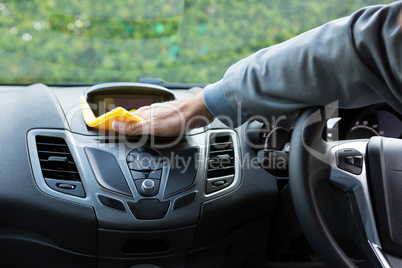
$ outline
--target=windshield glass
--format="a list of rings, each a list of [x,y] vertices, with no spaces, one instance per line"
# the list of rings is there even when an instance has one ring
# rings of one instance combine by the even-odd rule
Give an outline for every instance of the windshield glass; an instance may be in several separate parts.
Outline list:
[[[209,83],[220,79],[231,64],[262,48],[281,42],[307,30],[333,19],[347,15],[361,7],[372,4],[384,3],[393,1],[363,0],[234,0],[128,0],[121,1],[99,0],[71,0],[67,1],[47,0],[16,1],[0,2],[0,55],[2,63],[0,67],[0,83],[59,83],[84,82],[138,81],[142,77],[158,77],[171,82],[196,83]]]

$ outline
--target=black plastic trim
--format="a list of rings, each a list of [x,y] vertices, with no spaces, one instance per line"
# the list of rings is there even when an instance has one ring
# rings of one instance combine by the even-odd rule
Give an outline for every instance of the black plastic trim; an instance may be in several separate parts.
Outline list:
[[[170,202],[169,201],[163,202],[158,201],[160,200],[154,199],[143,199],[136,203],[134,203],[128,202],[129,207],[134,216],[138,219],[143,220],[151,220],[160,219],[164,218],[168,210]]]
[[[125,178],[116,160],[113,155],[103,151],[87,147],[85,151],[96,179],[99,184],[106,189],[129,196],[132,196],[132,194]]]
[[[106,206],[119,210],[124,211],[126,211],[125,207],[123,202],[117,199],[112,198],[107,196],[101,195],[99,193],[98,197],[101,203]]]

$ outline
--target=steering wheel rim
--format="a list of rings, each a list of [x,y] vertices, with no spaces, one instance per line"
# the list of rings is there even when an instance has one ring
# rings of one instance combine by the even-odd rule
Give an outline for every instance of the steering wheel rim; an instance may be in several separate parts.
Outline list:
[[[331,165],[327,165],[328,161],[328,154],[329,146],[318,133],[322,133],[326,125],[326,118],[324,109],[315,107],[307,109],[301,112],[294,128],[291,141],[291,148],[289,156],[289,169],[290,181],[289,181],[292,197],[298,218],[304,232],[312,247],[326,266],[341,267],[355,267],[355,266],[338,244],[325,223],[318,206],[317,196],[314,192],[314,186],[321,180],[330,176]],[[318,159],[317,154],[325,158],[323,159]],[[316,152],[316,156],[312,155]]]
[[[294,128],[291,141],[291,148],[289,156],[289,173],[290,179],[289,183],[295,210],[301,226],[311,246],[326,267],[357,267],[336,241],[325,221],[324,216],[319,207],[318,193],[314,190],[318,184],[325,180],[335,185],[345,193],[351,194],[353,201],[351,215],[357,219],[360,247],[367,258],[374,267],[391,267],[383,253],[394,254],[402,248],[402,242],[395,243],[386,237],[394,234],[384,218],[395,216],[399,217],[398,213],[383,216],[379,219],[373,211],[375,206],[377,214],[390,208],[383,202],[379,201],[378,196],[381,195],[383,201],[385,195],[393,191],[389,189],[383,189],[389,181],[395,179],[387,175],[388,170],[383,163],[387,156],[389,161],[393,157],[402,155],[402,140],[379,137],[374,137],[369,140],[349,140],[332,143],[324,141],[322,134],[328,119],[332,117],[337,107],[326,106],[328,107],[315,107],[306,109],[301,112]],[[355,151],[361,161],[357,173],[353,163],[346,167],[339,164],[346,159],[339,154],[346,151]],[[402,212],[402,200],[392,203]],[[386,250],[382,249],[377,228],[381,231],[382,241]],[[400,184],[402,189],[402,180],[398,177]],[[402,170],[402,163],[397,168]],[[374,165],[370,170],[369,164]],[[398,253],[400,261],[402,256]],[[399,233],[402,228],[398,228]]]

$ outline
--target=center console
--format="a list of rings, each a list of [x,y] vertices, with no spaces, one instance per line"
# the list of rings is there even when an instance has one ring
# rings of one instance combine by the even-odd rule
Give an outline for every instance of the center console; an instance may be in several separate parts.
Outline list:
[[[244,261],[245,256],[265,251],[266,236],[260,230],[268,231],[267,209],[260,205],[267,201],[269,189],[261,178],[255,178],[253,183],[245,181],[244,175],[249,176],[242,168],[241,143],[236,131],[224,128],[214,129],[197,129],[179,138],[164,139],[153,137],[130,137],[87,127],[77,109],[71,114],[65,113],[71,129],[33,129],[28,132],[27,141],[35,182],[42,192],[66,201],[66,207],[71,202],[93,208],[97,218],[99,267],[126,267],[146,263],[164,267],[204,267],[216,263],[219,268],[229,260]],[[137,104],[146,101],[163,101],[175,97],[172,93],[155,85],[131,84],[106,85],[87,91],[86,96],[89,104],[97,106],[96,115],[100,115],[104,103],[125,105],[122,97],[132,99],[138,98]],[[254,172],[251,176],[257,176],[259,171],[247,171]],[[241,249],[242,255],[234,254]],[[137,107],[123,107],[128,109]]]

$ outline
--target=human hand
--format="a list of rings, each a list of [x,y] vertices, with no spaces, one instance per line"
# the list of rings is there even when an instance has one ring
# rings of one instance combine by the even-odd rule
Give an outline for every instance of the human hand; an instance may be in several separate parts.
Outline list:
[[[207,125],[212,122],[214,118],[205,105],[202,92],[189,98],[162,103],[156,103],[149,106],[142,107],[131,114],[143,118],[143,122],[119,121],[114,121],[112,126],[115,131],[124,134],[134,136],[148,134],[158,136],[163,136],[168,137],[181,135],[190,130],[197,127],[201,127]]]

